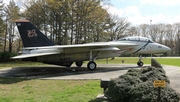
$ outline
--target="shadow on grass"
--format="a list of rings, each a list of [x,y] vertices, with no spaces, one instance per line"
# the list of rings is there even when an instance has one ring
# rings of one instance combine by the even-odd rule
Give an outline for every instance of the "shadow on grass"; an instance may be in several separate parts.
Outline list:
[[[93,99],[95,100],[91,100],[88,102],[110,102],[106,99]]]
[[[0,84],[11,84],[20,82],[28,80],[29,79],[21,78],[10,78],[4,77],[0,77]]]

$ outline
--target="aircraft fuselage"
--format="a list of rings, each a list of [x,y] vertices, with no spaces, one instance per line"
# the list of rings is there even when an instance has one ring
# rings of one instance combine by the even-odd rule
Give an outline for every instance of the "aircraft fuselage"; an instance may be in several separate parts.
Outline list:
[[[71,48],[67,49],[51,48],[52,47],[48,48],[38,47],[38,49],[24,50],[24,52],[35,53],[47,53],[51,51],[51,52],[55,51],[60,53],[56,54],[43,56],[41,56],[34,58],[34,61],[46,63],[51,64],[62,65],[65,63],[73,62],[84,61],[89,61],[91,56],[93,60],[97,59],[110,58],[114,57],[121,56],[122,53],[129,54],[147,54],[158,53],[162,53],[166,50],[169,50],[169,48],[165,46],[154,42],[148,41],[132,41],[126,40],[128,41],[114,41],[117,43],[133,43],[137,45],[137,46],[121,48],[118,49],[120,50],[114,50],[96,51],[92,51],[92,55],[90,55],[90,52],[92,48],[73,48],[73,52]],[[112,42],[114,42],[113,40]],[[106,43],[108,43],[107,41]],[[30,60],[32,60],[31,58]]]

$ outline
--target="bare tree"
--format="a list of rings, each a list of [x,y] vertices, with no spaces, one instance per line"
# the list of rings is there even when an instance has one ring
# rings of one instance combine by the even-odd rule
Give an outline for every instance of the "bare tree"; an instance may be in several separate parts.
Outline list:
[[[109,22],[110,26],[109,24],[110,28],[109,31],[111,34],[111,40],[116,40],[122,37],[126,36],[126,32],[129,26],[130,26],[130,22],[129,22],[124,18],[119,17],[116,15],[111,15],[110,20],[110,24]]]
[[[140,24],[138,28],[139,36],[149,37],[149,35],[150,25],[146,24],[141,24],[141,26]]]
[[[132,26],[128,29],[127,30],[126,35],[129,36],[138,36],[139,34],[138,30],[138,26]]]
[[[4,10],[6,14],[7,24],[8,29],[7,27],[8,30],[7,30],[9,34],[9,52],[12,52],[12,46],[13,40],[15,36],[15,25],[14,21],[19,18],[19,10],[20,10],[18,6],[17,6],[13,0],[8,3],[10,4],[6,6]]]
[[[3,0],[0,0],[0,51],[5,51],[5,45],[6,47],[5,41],[6,41],[4,36],[5,34],[5,29],[4,31],[5,27],[5,22],[3,20],[4,14],[3,10],[4,6]],[[3,47],[4,47],[4,48],[3,49]]]

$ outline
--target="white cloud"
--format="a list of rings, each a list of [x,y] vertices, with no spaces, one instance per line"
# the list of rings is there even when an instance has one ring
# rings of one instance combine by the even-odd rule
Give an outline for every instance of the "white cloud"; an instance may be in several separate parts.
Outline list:
[[[109,13],[117,15],[121,17],[131,16],[135,16],[140,14],[139,9],[137,6],[129,6],[123,9],[119,9],[115,7],[111,6],[110,6],[108,10]]]
[[[173,19],[175,23],[180,23],[180,14],[178,15]]]
[[[141,15],[129,17],[127,19],[131,22],[132,22],[133,25],[146,24],[150,24],[150,20],[152,20],[151,24],[162,23],[171,23],[172,22],[171,18],[168,17],[161,14],[157,15],[153,15],[143,16]]]
[[[128,15],[128,16],[133,15],[131,16],[135,15],[133,16],[140,15],[139,8],[140,7],[134,6],[129,6],[125,8],[124,11],[125,16]]]
[[[123,9],[119,9],[115,7],[111,6],[110,6],[108,10],[109,13],[117,15],[120,17],[124,17],[125,18],[130,22],[133,24],[139,24],[143,22],[141,21],[145,21],[141,19],[144,18],[140,15],[139,8],[136,6],[127,6],[127,7]]]
[[[109,8],[107,9],[109,13],[117,15],[121,17],[123,14],[124,10],[122,9],[117,9],[117,8],[113,6],[109,6],[104,8]]]
[[[140,0],[141,4],[151,4],[155,5],[168,6],[172,6],[179,5],[180,4],[180,0]]]
[[[162,23],[169,24],[167,23],[171,24],[175,23],[180,22],[179,18],[180,16],[180,15],[175,17],[176,18],[173,18],[166,16],[162,14],[157,14],[159,15],[150,15],[144,16],[140,15],[127,17],[126,19],[130,21],[133,25],[146,24],[150,24],[150,20],[152,20],[151,24],[152,23],[153,24]]]
[[[127,17],[126,19],[130,21],[133,25],[146,24],[150,24],[150,20],[152,20],[151,24],[152,23],[153,24],[162,23],[167,24],[171,24],[180,22],[180,15],[176,16],[172,18],[172,17],[161,14],[157,14],[159,15],[150,15],[144,16],[140,15]]]
[[[109,12],[112,14],[118,15],[119,17],[123,17],[127,19],[128,21],[132,23],[132,25],[147,24],[151,23],[150,22],[150,20],[152,20],[152,24],[161,23],[166,23],[164,24],[171,23],[169,24],[180,22],[180,15],[173,17],[173,18],[169,16],[165,15],[161,13],[160,13],[156,15],[147,15],[143,16],[140,12],[138,7],[134,6],[129,6],[123,9],[117,9],[116,7],[112,7],[112,6],[108,9],[108,13]]]

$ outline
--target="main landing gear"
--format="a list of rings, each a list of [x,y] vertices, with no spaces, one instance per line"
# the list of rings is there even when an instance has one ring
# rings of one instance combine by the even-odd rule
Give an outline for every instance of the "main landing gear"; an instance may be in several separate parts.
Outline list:
[[[144,64],[142,61],[142,56],[140,54],[139,61],[137,63],[138,66],[142,67]]]
[[[90,61],[89,63],[88,61],[87,68],[90,70],[95,70],[97,65],[94,61]]]
[[[83,61],[79,61],[75,63],[77,67],[81,67],[83,65]]]
[[[88,70],[95,70],[97,66],[97,64],[93,61],[89,61],[87,65]],[[75,62],[75,63],[77,67],[81,67],[83,64],[83,62],[81,61],[77,61],[79,62]]]
[[[96,69],[97,65],[94,61],[101,52],[102,51],[96,52],[98,53],[94,56],[93,57],[92,51],[91,49],[90,53],[90,57],[89,55],[90,59],[90,60],[87,65],[88,70],[90,70],[91,71]]]

